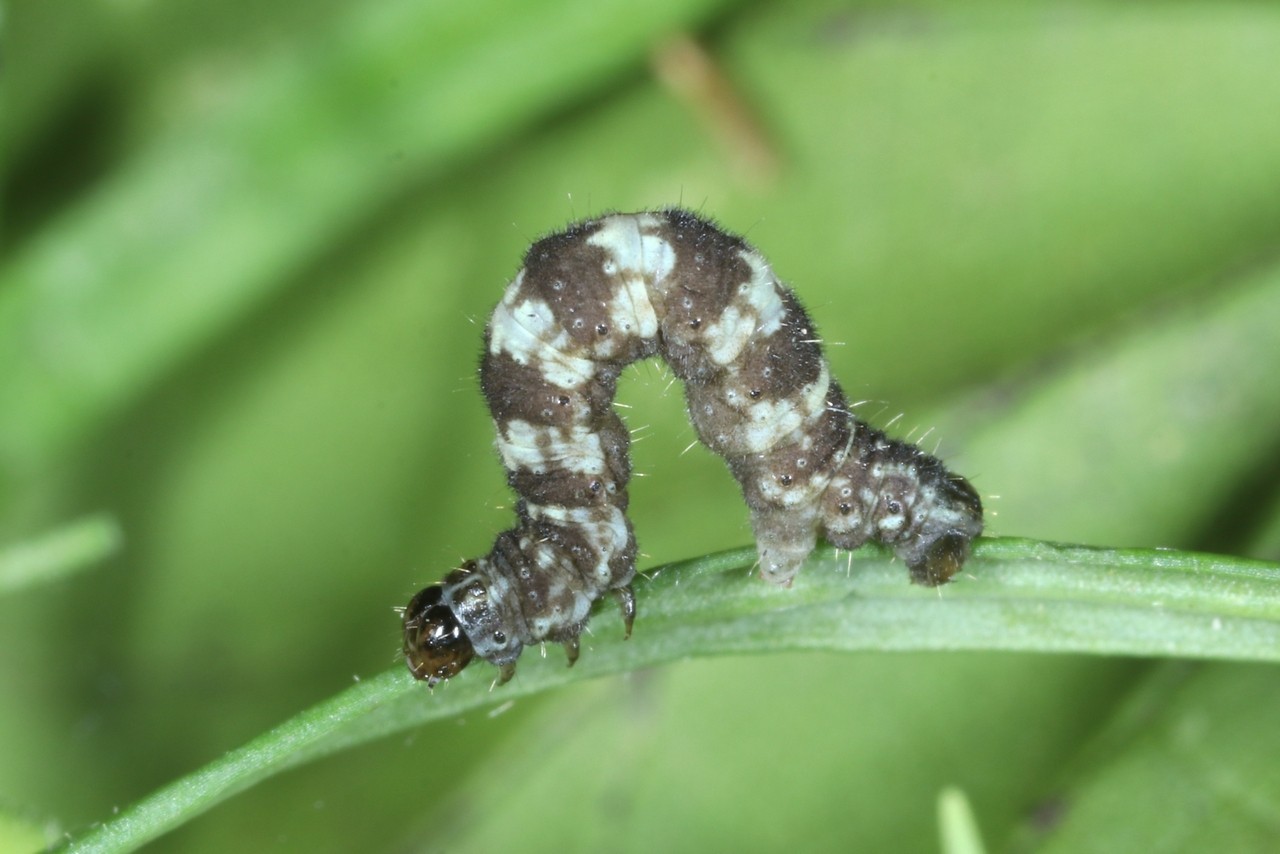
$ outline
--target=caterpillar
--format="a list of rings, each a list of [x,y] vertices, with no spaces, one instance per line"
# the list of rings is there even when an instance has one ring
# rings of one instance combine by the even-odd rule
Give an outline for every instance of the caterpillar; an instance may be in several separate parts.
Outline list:
[[[659,354],[684,384],[688,413],[700,440],[724,459],[743,492],[758,550],[761,577],[787,587],[821,536],[839,548],[854,548],[870,540],[887,544],[906,565],[913,582],[934,587],[958,573],[983,525],[981,500],[969,482],[914,445],[888,438],[854,416],[840,387],[831,377],[812,322],[792,291],[780,283],[764,258],[744,241],[690,211],[674,209],[590,218],[533,243],[487,324],[479,374],[509,484],[518,495],[516,527],[498,535],[489,555],[467,561],[417,594],[403,611],[404,654],[411,673],[434,687],[479,657],[499,667],[499,683],[511,679],[523,647],[548,641],[562,644],[572,666],[591,609],[607,592],[618,598],[627,638],[637,611],[633,589],[637,545],[628,516],[629,433],[612,406],[620,370],[635,361]]]

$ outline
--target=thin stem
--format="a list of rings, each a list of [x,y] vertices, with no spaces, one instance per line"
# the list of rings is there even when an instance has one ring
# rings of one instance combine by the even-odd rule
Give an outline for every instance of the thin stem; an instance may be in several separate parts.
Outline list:
[[[477,664],[432,693],[399,667],[361,682],[144,799],[63,846],[65,851],[130,851],[257,782],[301,762],[404,729],[569,683],[697,656],[790,650],[1005,650],[1280,661],[1280,565],[1237,558],[1150,549],[1115,550],[1060,545],[1021,539],[980,540],[961,580],[941,589],[924,589],[906,584],[904,568],[881,549],[867,548],[851,554],[821,547],[789,592],[752,579],[755,550],[741,549],[658,568],[635,584],[641,609],[633,639],[623,642],[621,628],[602,613],[580,663],[570,670],[556,657],[526,656],[513,682],[493,689],[493,670]]]

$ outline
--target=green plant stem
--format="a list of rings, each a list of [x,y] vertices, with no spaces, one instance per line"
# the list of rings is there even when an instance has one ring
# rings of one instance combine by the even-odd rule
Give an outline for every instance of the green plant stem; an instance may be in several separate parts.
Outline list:
[[[0,549],[0,595],[19,591],[31,586],[56,580],[101,561],[118,551],[123,541],[123,534],[117,521],[107,514],[95,514],[66,524],[53,531],[17,544]]]
[[[938,810],[941,850],[946,854],[985,854],[985,849],[970,802],[962,790],[954,787],[948,787],[940,793],[938,801]]]
[[[1280,661],[1280,565],[1237,558],[1150,549],[1099,549],[1016,539],[989,539],[978,542],[963,577],[939,590],[908,586],[903,567],[881,549],[870,547],[851,553],[819,548],[790,592],[777,590],[752,578],[755,550],[736,550],[659,568],[635,584],[641,608],[634,639],[624,642],[610,614],[599,615],[579,665],[569,670],[557,656],[526,655],[513,682],[494,688],[492,669],[477,664],[432,693],[399,667],[363,681],[146,798],[63,846],[68,852],[130,851],[262,779],[312,758],[414,726],[569,683],[692,657],[791,650],[1003,650]]]

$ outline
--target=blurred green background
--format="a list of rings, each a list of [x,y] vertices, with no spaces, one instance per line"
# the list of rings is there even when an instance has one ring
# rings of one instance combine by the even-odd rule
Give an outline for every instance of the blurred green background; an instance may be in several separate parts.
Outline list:
[[[803,297],[828,342],[834,370],[865,418],[925,441],[976,483],[989,508],[989,532],[1095,544],[1194,547],[1280,560],[1280,8],[1268,3],[896,3],[562,0],[333,2],[22,1],[3,4],[4,193],[0,275],[0,551],[0,560],[86,514],[108,513],[124,545],[85,572],[0,593],[0,817],[74,832],[363,677],[397,665],[397,605],[510,525],[511,505],[474,375],[483,322],[531,239],[588,214],[684,203],[747,235]],[[991,850],[1264,850],[1280,844],[1280,672],[1267,666],[968,653],[825,655],[703,660],[589,684],[436,725],[297,769],[237,797],[157,842],[156,850],[823,850],[936,850],[935,798],[948,785],[967,794]],[[745,510],[722,463],[698,446],[663,366],[631,368],[620,394],[636,438],[632,510],[646,566],[750,542]]]

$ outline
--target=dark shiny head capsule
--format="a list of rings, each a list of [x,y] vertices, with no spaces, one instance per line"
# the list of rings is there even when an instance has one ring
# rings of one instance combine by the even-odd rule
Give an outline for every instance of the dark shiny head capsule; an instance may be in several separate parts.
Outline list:
[[[474,649],[450,607],[443,603],[443,587],[438,583],[421,590],[409,603],[403,617],[405,658],[409,668],[415,677],[426,681],[431,687],[459,673],[475,657]]]

